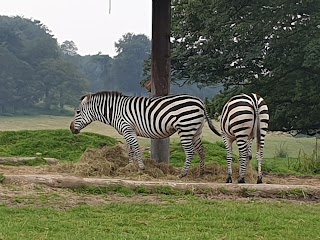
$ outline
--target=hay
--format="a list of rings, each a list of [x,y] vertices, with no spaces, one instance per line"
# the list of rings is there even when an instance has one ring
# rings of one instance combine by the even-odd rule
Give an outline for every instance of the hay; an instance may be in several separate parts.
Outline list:
[[[106,146],[100,149],[88,149],[82,156],[78,163],[66,164],[59,164],[52,166],[57,172],[71,173],[78,176],[87,177],[119,177],[127,179],[140,180],[148,181],[149,180],[155,181],[156,180],[177,180],[177,176],[180,172],[182,168],[177,168],[170,165],[156,162],[150,159],[144,159],[145,167],[146,167],[144,171],[140,170],[136,161],[133,163],[129,164],[127,147],[119,144],[113,147]],[[227,175],[227,166],[221,166],[216,163],[207,163],[204,176],[199,177],[199,168],[198,166],[191,168],[187,176],[180,180],[185,181],[218,182],[225,182]],[[251,183],[255,183],[257,176],[256,171],[252,169],[251,165],[249,165],[247,171],[246,182]],[[233,166],[233,176],[234,182],[239,176],[239,166]]]

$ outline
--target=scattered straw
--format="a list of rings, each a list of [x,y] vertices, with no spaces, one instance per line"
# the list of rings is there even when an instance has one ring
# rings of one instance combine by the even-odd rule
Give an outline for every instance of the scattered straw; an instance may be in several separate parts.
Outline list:
[[[140,170],[136,162],[132,164],[129,164],[127,147],[121,145],[117,145],[113,147],[106,146],[100,149],[88,149],[82,156],[78,163],[61,163],[51,167],[51,170],[53,170],[64,173],[71,173],[78,176],[87,177],[119,177],[129,179],[149,181],[148,180],[156,181],[154,180],[177,180],[177,176],[181,170],[180,168],[176,168],[170,165],[159,163],[149,159],[144,159],[146,169],[143,171]],[[187,176],[181,180],[185,181],[219,182],[225,182],[227,175],[227,166],[221,166],[216,163],[207,163],[204,176],[199,177],[199,168],[198,166],[191,168]],[[247,171],[246,182],[253,183],[257,180],[257,175],[256,171],[252,169],[251,165],[249,165]],[[239,170],[238,166],[233,166],[233,176],[234,182],[239,176]]]

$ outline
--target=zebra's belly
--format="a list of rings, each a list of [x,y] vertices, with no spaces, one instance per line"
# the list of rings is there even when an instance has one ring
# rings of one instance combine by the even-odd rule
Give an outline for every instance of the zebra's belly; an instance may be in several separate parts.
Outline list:
[[[177,131],[173,128],[169,128],[171,129],[165,129],[161,131],[157,130],[158,131],[152,130],[154,131],[148,130],[135,129],[137,136],[146,138],[157,139],[161,139],[169,137],[175,133]]]

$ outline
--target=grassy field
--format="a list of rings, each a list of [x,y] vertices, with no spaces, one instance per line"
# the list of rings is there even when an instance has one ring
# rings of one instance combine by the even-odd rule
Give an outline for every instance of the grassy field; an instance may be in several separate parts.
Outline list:
[[[211,199],[210,194],[195,195],[191,193],[178,194],[172,191],[164,191],[156,194],[143,191],[134,192],[121,188],[114,192],[106,192],[99,189],[95,191],[75,191],[64,189],[54,189],[36,185],[13,185],[0,183],[0,240],[57,239],[115,239],[233,239],[320,239],[319,216],[320,208],[319,204],[307,202],[270,200],[265,201],[251,198],[234,200],[223,200]],[[72,162],[77,161],[85,149],[89,147],[99,147],[105,145],[113,145],[117,142],[112,138],[93,134],[97,133],[114,137],[118,140],[123,140],[121,136],[112,128],[103,124],[95,123],[88,127],[85,132],[79,135],[72,135],[68,130],[70,117],[56,117],[42,116],[21,118],[1,117],[0,122],[1,129],[0,138],[0,156],[33,155],[37,152],[41,152],[43,156],[53,157]],[[272,157],[278,147],[285,142],[286,151],[289,156],[299,155],[299,149],[303,148],[306,153],[312,153],[314,139],[299,139],[286,136],[268,135],[267,153],[273,162],[266,161],[266,167],[273,171],[279,167],[281,174],[284,171],[278,160]],[[215,161],[225,165],[224,157],[225,151],[220,144],[213,144],[214,141],[222,141],[206,128],[204,133],[205,143],[208,153],[208,162]],[[184,155],[175,135],[172,141],[172,164],[176,166],[182,166]],[[143,145],[149,144],[149,140],[140,140]],[[27,130],[47,130],[45,131],[25,131]]]
[[[320,233],[319,220],[320,205],[309,205],[293,203],[265,202],[257,202],[206,200],[190,197],[158,196],[158,202],[151,203],[145,202],[123,202],[97,206],[82,205],[71,208],[61,209],[46,207],[14,207],[0,206],[0,239],[31,239],[66,239],[70,240],[91,239],[112,239],[116,240],[125,239],[214,239],[287,239],[293,240],[310,239],[319,239]]]
[[[80,135],[76,135],[70,134],[70,132],[64,129],[57,129],[55,130],[28,130],[10,131],[0,132],[0,156],[8,157],[15,156],[21,157],[26,156],[33,157],[40,153],[42,157],[47,157],[56,158],[63,161],[67,161],[71,162],[78,161],[87,148],[99,148],[106,145],[111,147],[117,143],[115,139],[110,137],[87,132]]]
[[[0,116],[0,131],[19,130],[37,130],[60,129],[69,129],[69,127],[72,117],[57,116],[15,117],[4,117]],[[265,158],[273,158],[281,150],[286,152],[288,157],[296,158],[300,155],[305,153],[306,154],[311,155],[315,148],[315,138],[297,138],[290,136],[284,135],[268,134],[266,140]],[[98,122],[94,122],[86,128],[85,127],[84,132],[91,132],[109,136],[121,141],[124,142],[123,137],[112,127]],[[204,140],[212,142],[217,141],[221,141],[221,138],[217,136],[210,130],[206,124],[204,128],[203,135]],[[140,145],[146,146],[150,146],[150,139],[139,138]],[[179,141],[179,138],[176,134],[171,137],[171,142]],[[215,122],[215,126],[219,129],[219,124]],[[252,149],[255,150],[255,145]],[[237,151],[235,147],[235,153]]]

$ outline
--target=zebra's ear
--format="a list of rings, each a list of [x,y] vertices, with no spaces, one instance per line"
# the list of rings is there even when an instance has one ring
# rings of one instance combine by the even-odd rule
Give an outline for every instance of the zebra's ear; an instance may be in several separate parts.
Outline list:
[[[80,99],[80,100],[82,103],[86,103],[90,101],[91,97],[91,94],[89,94],[82,96]]]

